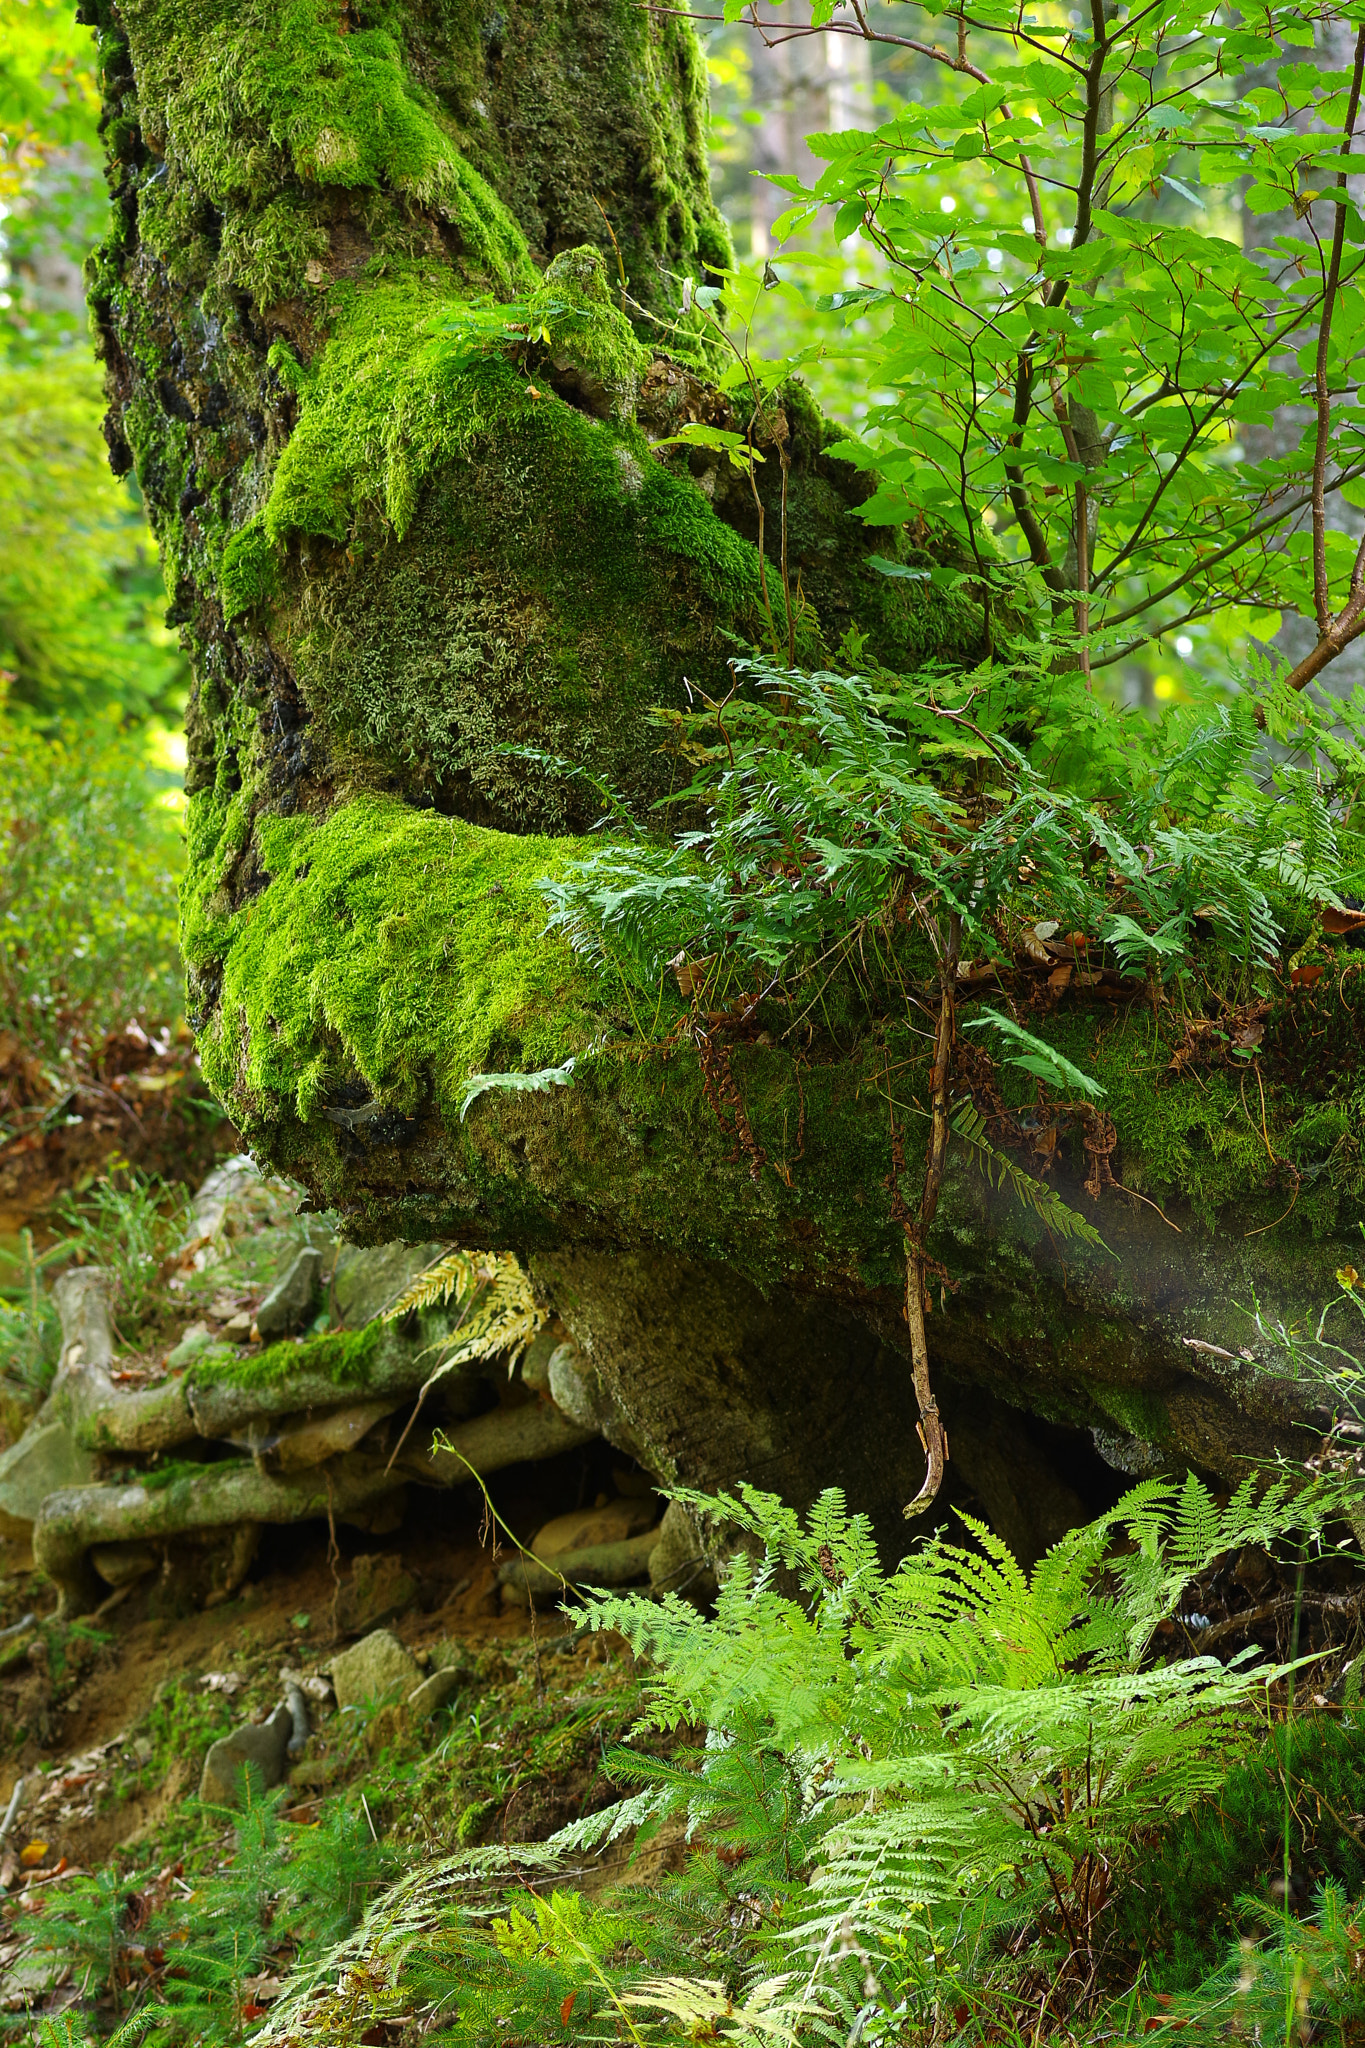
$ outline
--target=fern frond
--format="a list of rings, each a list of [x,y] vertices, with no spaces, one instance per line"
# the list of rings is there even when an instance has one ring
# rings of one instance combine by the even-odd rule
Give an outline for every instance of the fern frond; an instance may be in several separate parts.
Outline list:
[[[1106,1252],[1110,1249],[1089,1220],[1067,1205],[1050,1186],[1033,1178],[985,1138],[985,1119],[973,1103],[965,1102],[950,1120],[952,1129],[990,1185],[997,1190],[1007,1186],[1020,1204],[1030,1210],[1044,1226],[1063,1239],[1073,1238]]]
[[[447,1251],[413,1278],[397,1297],[382,1313],[382,1321],[393,1321],[401,1319],[411,1313],[440,1305],[454,1297],[462,1297],[472,1292],[481,1275],[480,1255],[456,1248]]]
[[[454,1298],[467,1305],[455,1329],[438,1347],[442,1360],[432,1379],[443,1377],[457,1366],[504,1354],[512,1368],[548,1319],[548,1312],[536,1300],[524,1269],[513,1254],[472,1253],[453,1248],[418,1275],[384,1313],[384,1321],[393,1321],[415,1311],[434,1307]]]

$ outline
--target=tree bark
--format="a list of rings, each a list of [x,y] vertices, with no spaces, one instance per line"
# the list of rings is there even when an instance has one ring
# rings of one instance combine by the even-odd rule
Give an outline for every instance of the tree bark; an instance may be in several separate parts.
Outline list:
[[[808,1020],[772,1001],[694,1032],[670,981],[641,1018],[614,977],[546,931],[545,883],[590,851],[604,781],[644,820],[692,775],[667,718],[722,678],[736,639],[762,637],[758,522],[746,483],[705,453],[658,449],[685,421],[730,419],[702,340],[675,324],[684,291],[729,258],[706,185],[704,74],[687,24],[620,0],[507,0],[481,18],[437,0],[395,0],[379,20],[344,0],[83,0],[100,30],[116,229],[90,270],[115,468],[137,467],[193,668],[182,933],[203,1070],[256,1154],[297,1176],[365,1242],[452,1240],[525,1252],[659,1472],[694,1484],[765,1480],[799,1500],[836,1481],[896,1540],[919,1470],[903,1308],[904,1241],[890,1203],[891,1115],[914,1118],[934,1092],[924,1030],[869,1003]],[[1242,1065],[1187,1073],[1177,1022],[1097,998],[1038,1023],[1099,1064],[1116,1122],[1115,1171],[1147,1202],[1106,1193],[1098,1221],[1116,1256],[1075,1255],[938,1156],[922,1247],[962,1284],[914,1363],[957,1384],[954,1443],[1033,1544],[1048,1518],[1010,1491],[1009,1415],[1027,1409],[1058,1431],[1036,1500],[1082,1497],[1057,1460],[1088,1458],[1088,1430],[1127,1468],[1186,1461],[1225,1474],[1317,1421],[1324,1396],[1240,1360],[1234,1301],[1299,1317],[1325,1301],[1353,1219],[1358,982],[1349,970],[1331,994],[1287,993],[1266,1019],[1253,1097]],[[890,666],[977,656],[982,623],[970,600],[868,569],[866,554],[926,549],[848,517],[872,485],[825,453],[826,428],[799,386],[786,386],[762,489],[773,587],[779,530],[805,601],[797,655],[818,664],[855,622]],[[545,1071],[540,1092],[467,1091],[472,1076]],[[903,968],[933,1020],[934,980],[908,956]],[[1080,1138],[1051,1128],[1059,1178]]]

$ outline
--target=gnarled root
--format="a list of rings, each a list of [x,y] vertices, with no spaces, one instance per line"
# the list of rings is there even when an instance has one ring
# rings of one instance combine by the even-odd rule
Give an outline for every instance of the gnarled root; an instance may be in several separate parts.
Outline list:
[[[92,1547],[164,1538],[185,1532],[258,1523],[287,1524],[371,1505],[400,1483],[379,1460],[357,1452],[301,1473],[273,1475],[244,1460],[225,1462],[220,1468],[187,1476],[158,1489],[137,1485],[100,1485],[70,1488],[48,1495],[33,1528],[33,1558],[57,1588],[62,1619],[89,1611],[106,1592],[88,1557]]]

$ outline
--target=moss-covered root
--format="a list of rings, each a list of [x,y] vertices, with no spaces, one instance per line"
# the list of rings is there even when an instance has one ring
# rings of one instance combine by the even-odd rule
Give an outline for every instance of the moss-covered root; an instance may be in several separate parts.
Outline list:
[[[447,1448],[408,1455],[403,1476],[427,1485],[457,1485],[473,1476],[482,1476],[518,1463],[540,1461],[580,1447],[597,1437],[597,1428],[574,1422],[550,1401],[538,1401],[511,1408],[498,1409],[469,1421],[448,1434]]]
[[[90,1564],[89,1553],[96,1546],[162,1539],[191,1531],[230,1530],[245,1524],[288,1524],[330,1514],[345,1514],[371,1506],[402,1483],[381,1461],[356,1452],[299,1474],[271,1475],[245,1460],[199,1469],[158,1488],[141,1485],[101,1485],[66,1489],[47,1496],[33,1529],[34,1563],[48,1576],[59,1594],[59,1619],[89,1612],[107,1592]]]

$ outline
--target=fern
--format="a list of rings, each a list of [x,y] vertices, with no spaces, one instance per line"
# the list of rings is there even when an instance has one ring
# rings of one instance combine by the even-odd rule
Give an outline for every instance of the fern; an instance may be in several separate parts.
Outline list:
[[[1007,1155],[993,1148],[985,1138],[985,1118],[972,1102],[963,1103],[952,1116],[952,1129],[971,1159],[995,1190],[1008,1186],[1018,1202],[1033,1213],[1043,1225],[1061,1239],[1075,1238],[1098,1249],[1109,1250],[1102,1237],[1089,1221],[1063,1201],[1051,1187],[1027,1174]]]
[[[257,2038],[263,2044],[350,2042],[404,2014],[424,2011],[457,2048],[617,2041],[652,2048],[689,2036],[773,2047],[851,2037],[901,2038],[897,2015],[975,1996],[1015,1949],[1079,1996],[1106,1937],[1107,1907],[1154,1833],[1219,1790],[1256,1740],[1269,1688],[1289,1667],[1200,1657],[1154,1662],[1152,1644],[1194,1577],[1228,1549],[1316,1532],[1341,1503],[1324,1484],[1292,1495],[1287,1478],[1220,1503],[1196,1480],[1139,1484],[1107,1515],[1066,1535],[1030,1572],[984,1527],[968,1520],[965,1541],[924,1540],[892,1571],[881,1565],[869,1523],[831,1489],[803,1517],[752,1487],[731,1498],[679,1496],[741,1537],[709,1620],[676,1596],[589,1595],[593,1626],[621,1631],[651,1673],[640,1736],[705,1728],[705,1747],[620,1750],[608,1761],[626,1796],[564,1829],[547,1849],[479,1849],[408,1875],[371,1909],[362,1928],[301,1971]],[[545,1884],[556,1868],[572,1877],[583,1853],[671,1820],[686,1827],[692,1855],[680,1877],[603,1900]],[[489,1891],[515,1877],[519,1886],[499,1911]]]
[[[1096,1869],[1117,1872],[1144,1827],[1187,1808],[1219,1784],[1253,1736],[1266,1692],[1283,1668],[1193,1658],[1145,1669],[1152,1638],[1194,1575],[1224,1550],[1292,1528],[1319,1528],[1330,1504],[1323,1491],[1291,1500],[1283,1483],[1259,1497],[1249,1483],[1222,1509],[1193,1477],[1181,1488],[1152,1481],[1132,1490],[1111,1514],[1063,1538],[1029,1575],[987,1530],[970,1522],[971,1548],[932,1538],[888,1575],[877,1564],[868,1525],[829,1493],[804,1525],[773,1499],[745,1487],[737,1500],[691,1500],[762,1542],[762,1558],[736,1555],[709,1624],[679,1600],[593,1595],[595,1624],[619,1630],[655,1666],[648,1725],[670,1729],[701,1719],[711,1731],[705,1752],[676,1765],[617,1757],[615,1768],[649,1786],[628,1803],[632,1824],[674,1814],[745,1851],[759,1885],[799,1887],[767,1945],[808,1973],[840,1927],[875,1952],[895,1935],[933,1963],[933,1916],[964,1914],[982,1930],[1023,1919],[1055,1925],[1060,1937],[1085,1949],[1094,1937]],[[580,1850],[608,1837],[622,1816],[612,1811],[577,1822],[557,1843]],[[795,1574],[801,1599],[779,1590],[779,1569]]]
[[[1022,1027],[1012,1019],[991,1008],[985,1008],[964,1025],[963,1029],[978,1029],[989,1025],[997,1028],[1008,1044],[1023,1049],[1006,1055],[1007,1063],[1022,1068],[1060,1090],[1077,1090],[1089,1099],[1103,1099],[1106,1090],[1058,1051]]]
[[[454,1330],[436,1346],[442,1363],[427,1385],[461,1365],[505,1354],[511,1370],[547,1320],[547,1312],[536,1300],[525,1271],[513,1254],[473,1253],[453,1248],[416,1276],[383,1314],[386,1322],[457,1299],[462,1309]]]

